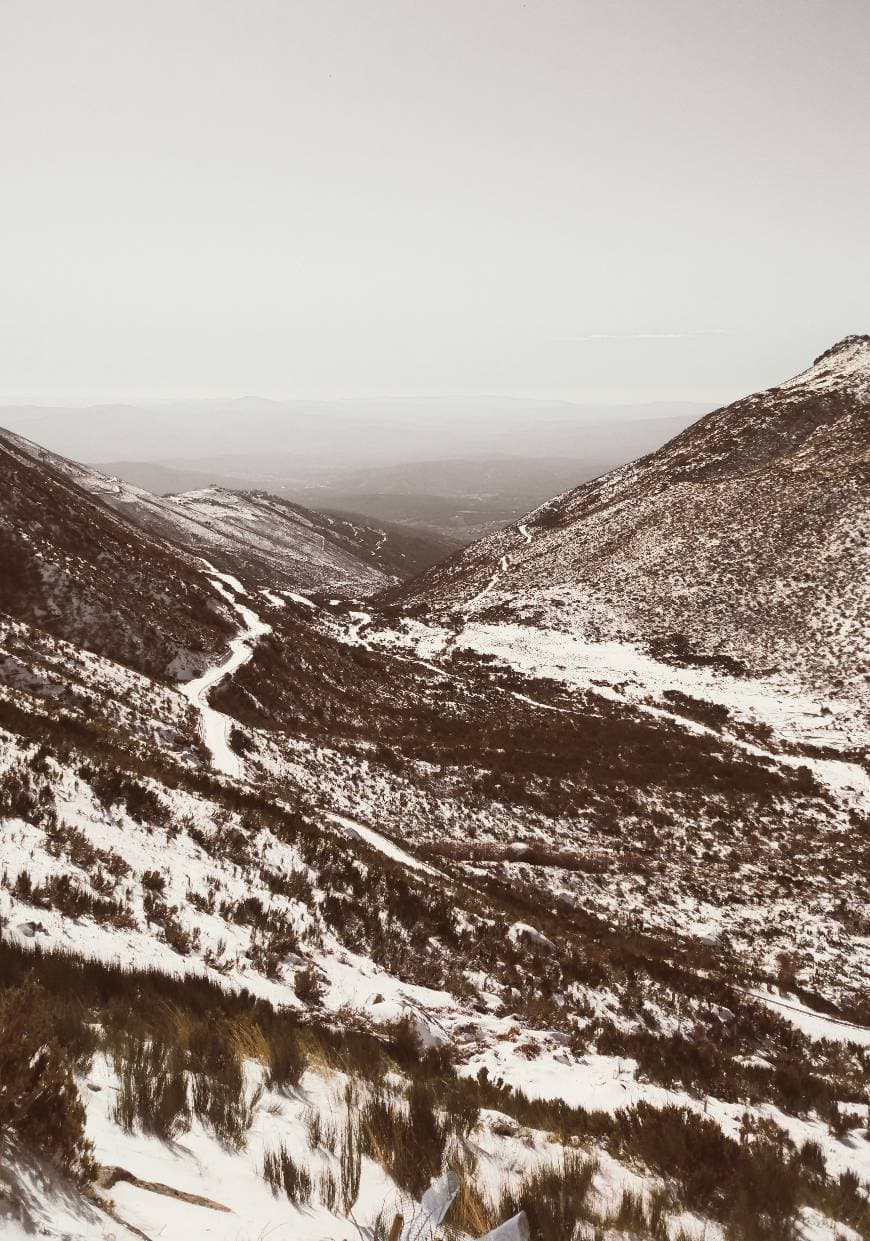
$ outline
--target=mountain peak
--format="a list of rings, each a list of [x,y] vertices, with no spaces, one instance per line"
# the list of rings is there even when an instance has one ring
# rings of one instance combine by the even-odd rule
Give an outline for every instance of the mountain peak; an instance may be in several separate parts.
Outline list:
[[[846,389],[857,392],[862,399],[866,399],[870,385],[870,335],[849,335],[830,347],[817,357],[809,368],[779,386],[779,392],[807,391],[815,395]]]
[[[859,358],[863,357],[870,367],[870,335],[850,334],[834,344],[814,359],[813,367],[821,363],[836,358]]]

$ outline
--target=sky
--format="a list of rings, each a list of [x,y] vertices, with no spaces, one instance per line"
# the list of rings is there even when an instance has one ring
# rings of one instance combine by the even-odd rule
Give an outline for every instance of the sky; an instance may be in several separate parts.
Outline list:
[[[728,400],[794,374],[842,335],[870,331],[870,160],[868,154],[870,4],[856,0],[304,0],[0,0],[0,401],[80,402],[253,394],[281,398],[492,393],[585,401]]]

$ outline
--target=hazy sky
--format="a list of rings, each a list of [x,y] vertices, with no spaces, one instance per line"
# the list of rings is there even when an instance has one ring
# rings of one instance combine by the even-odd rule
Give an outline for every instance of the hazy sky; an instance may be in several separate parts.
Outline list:
[[[870,330],[870,159],[868,155],[870,5],[864,0],[275,0],[0,0],[0,399],[77,400],[256,393],[283,397],[490,392],[589,400],[728,399],[794,373],[839,336]]]

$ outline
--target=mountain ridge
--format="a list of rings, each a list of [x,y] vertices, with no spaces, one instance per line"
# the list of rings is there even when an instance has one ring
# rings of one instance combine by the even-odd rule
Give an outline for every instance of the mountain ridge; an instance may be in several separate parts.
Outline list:
[[[248,576],[265,587],[308,590],[340,590],[347,595],[370,595],[402,577],[411,576],[419,562],[431,557],[426,541],[409,532],[386,529],[349,516],[332,516],[262,491],[210,486],[164,497],[50,451],[16,433],[0,430],[0,440],[65,478],[114,511],[127,517],[138,527],[242,576]]]

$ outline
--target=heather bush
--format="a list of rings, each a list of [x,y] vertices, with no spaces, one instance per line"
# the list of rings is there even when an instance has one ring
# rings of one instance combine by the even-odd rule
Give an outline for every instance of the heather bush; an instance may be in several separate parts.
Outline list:
[[[340,1199],[344,1214],[349,1214],[358,1197],[360,1185],[362,1152],[360,1134],[352,1103],[352,1099],[349,1092],[347,1115],[339,1149]]]
[[[192,1077],[192,1105],[194,1114],[212,1129],[216,1136],[227,1145],[239,1149],[244,1147],[259,1097],[258,1090],[249,1096],[245,1078],[245,1070],[236,1031],[228,1021],[197,1022],[190,1031],[188,1038],[188,1067]]]
[[[294,989],[296,996],[306,1004],[316,1006],[320,1004],[323,993],[323,986],[313,966],[309,965],[296,973],[294,980]]]

